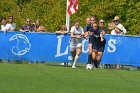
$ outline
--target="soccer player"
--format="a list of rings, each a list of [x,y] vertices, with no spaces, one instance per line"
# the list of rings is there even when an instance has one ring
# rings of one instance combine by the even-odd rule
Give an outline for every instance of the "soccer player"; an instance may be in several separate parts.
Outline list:
[[[96,23],[95,17],[93,16],[90,17],[91,23],[92,26],[95,22]]]
[[[80,23],[77,19],[75,22],[75,25],[71,28],[70,33],[71,40],[70,43],[70,49],[73,59],[74,63],[73,61],[72,68],[76,68],[76,64],[80,56],[82,49],[82,37],[84,33],[83,29],[84,28],[80,27]]]
[[[101,29],[100,30],[98,26],[95,22],[93,25],[93,27],[94,31],[89,42],[91,45],[92,43],[92,60],[93,58],[92,62],[93,62],[95,67],[98,68],[99,65],[103,54],[106,42],[105,37],[104,39],[104,34],[105,34]]]
[[[84,27],[85,36],[83,37],[88,37],[89,35],[89,40],[91,35],[92,35],[93,31],[93,27],[91,25],[91,18],[88,17],[86,20],[87,25]],[[87,64],[86,69],[92,68],[93,64],[92,66],[92,54],[91,56],[92,52],[92,44],[89,43],[88,46],[89,52],[88,56],[88,60]],[[92,17],[92,19],[93,19],[93,18]]]

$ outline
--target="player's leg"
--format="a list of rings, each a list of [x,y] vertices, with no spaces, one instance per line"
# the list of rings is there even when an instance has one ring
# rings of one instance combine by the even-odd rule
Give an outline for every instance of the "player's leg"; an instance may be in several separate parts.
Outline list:
[[[93,48],[92,53],[92,62],[96,68],[98,68],[97,59],[96,55],[97,57],[97,50],[94,50]]]
[[[99,67],[102,57],[105,47],[106,41],[105,38],[103,42],[98,44],[98,48],[97,57],[97,63]]]
[[[76,46],[74,45],[70,45],[70,50],[72,57],[72,64],[73,64],[75,56],[76,56]]]
[[[91,64],[92,60],[92,44],[89,43],[88,46],[89,52],[88,56],[88,60],[87,64]]]
[[[73,61],[76,55],[76,46],[72,45],[70,45],[70,51],[73,59]]]
[[[71,54],[73,59],[73,61],[76,55],[76,50],[72,51],[71,50]]]
[[[90,42],[88,45],[89,52],[88,57],[88,61],[86,67],[86,69],[89,69],[92,65],[92,44]]]
[[[93,63],[95,67],[98,68],[97,61],[97,57],[98,47],[98,43],[95,39],[92,46],[92,65]]]
[[[86,67],[86,69],[91,69],[93,67],[92,62],[92,48],[93,42],[93,38],[90,34],[88,45],[88,51],[89,49],[88,57],[88,61]]]
[[[98,55],[97,58],[97,62],[98,66],[99,66],[103,53],[104,52],[98,52],[97,55]]]
[[[72,68],[76,68],[76,64],[80,56],[82,49],[82,44],[80,42],[77,46],[76,51],[76,55],[74,59],[74,61],[72,67]]]

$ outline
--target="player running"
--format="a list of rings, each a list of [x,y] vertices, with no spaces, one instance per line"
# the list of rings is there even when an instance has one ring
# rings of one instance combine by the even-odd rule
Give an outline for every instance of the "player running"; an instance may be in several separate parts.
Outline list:
[[[82,49],[82,37],[84,33],[83,29],[84,28],[80,27],[80,22],[76,20],[75,23],[75,25],[71,28],[70,33],[71,40],[70,45],[70,49],[73,59],[74,63],[73,61],[72,68],[76,68],[76,64],[80,56]]]
[[[99,65],[103,54],[106,42],[105,37],[104,39],[104,34],[105,34],[104,30],[99,29],[98,25],[95,23],[93,25],[93,29],[94,31],[89,42],[91,45],[92,43],[92,60],[93,58],[92,62],[95,66],[97,69]]]
[[[90,37],[93,33],[93,26],[92,28],[91,23],[92,25],[91,20],[93,21],[93,17],[90,18],[89,16],[86,20],[87,25],[84,27],[85,36],[83,37],[87,37],[85,38],[90,39]],[[91,56],[92,52],[92,44],[88,43],[88,49],[89,51],[88,56],[88,60],[87,64],[86,69],[89,69],[93,67],[92,62],[92,54]]]

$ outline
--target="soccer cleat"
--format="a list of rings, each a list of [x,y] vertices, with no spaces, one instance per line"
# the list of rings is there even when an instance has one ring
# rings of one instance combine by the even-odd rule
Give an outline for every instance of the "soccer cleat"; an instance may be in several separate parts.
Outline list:
[[[88,65],[87,63],[86,68],[88,71]]]
[[[91,63],[89,66],[90,71],[91,70],[93,69],[93,65]]]
[[[87,71],[89,69],[89,65],[91,64],[87,64],[86,67]]]
[[[74,65],[71,67],[74,69],[77,67]]]

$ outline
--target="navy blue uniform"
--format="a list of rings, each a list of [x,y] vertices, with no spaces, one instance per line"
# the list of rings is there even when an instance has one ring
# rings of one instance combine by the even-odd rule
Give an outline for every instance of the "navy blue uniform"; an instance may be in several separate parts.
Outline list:
[[[86,25],[84,28],[84,32],[91,31],[89,32],[93,32],[93,27],[90,25]]]
[[[84,28],[84,32],[88,32],[93,33],[94,31],[92,26],[90,25],[86,25]],[[87,64],[91,64],[92,62],[92,56],[89,52],[88,56],[88,60]],[[90,40],[91,34],[90,36],[89,34],[89,42]]]
[[[93,44],[92,45],[92,49],[95,50],[100,51],[98,52],[103,52],[105,47],[106,41],[104,37],[104,41],[101,41],[100,35],[101,31],[99,28],[98,30],[93,32],[94,33],[90,36],[89,41],[89,43]]]
[[[90,34],[89,36],[89,40],[90,42],[90,38],[91,36],[93,34],[94,30],[92,26],[90,25],[86,25],[84,28],[84,32],[88,32],[92,33],[92,34]]]

